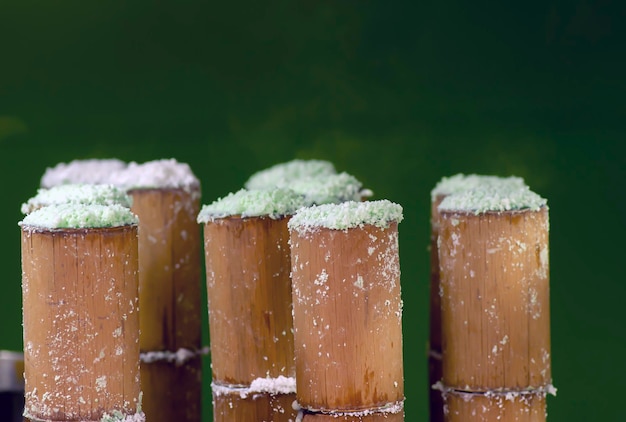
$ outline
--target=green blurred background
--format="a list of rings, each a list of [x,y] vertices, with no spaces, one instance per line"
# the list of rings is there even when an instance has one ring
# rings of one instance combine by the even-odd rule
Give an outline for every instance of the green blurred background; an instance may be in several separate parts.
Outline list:
[[[75,159],[114,157],[137,162],[170,157],[189,163],[201,182],[204,204],[239,188],[252,172],[296,157],[332,160],[338,170],[350,172],[375,192],[375,199],[386,198],[403,205],[405,218],[399,227],[404,315],[406,421],[428,420],[426,350],[428,319],[428,259],[430,190],[439,179],[459,172],[523,176],[534,191],[548,199],[550,208],[553,375],[559,396],[548,400],[549,421],[623,420],[621,403],[626,384],[626,319],[623,312],[626,283],[623,267],[626,234],[625,65],[623,27],[626,9],[620,2],[583,0],[481,4],[476,2],[269,1],[265,2],[132,1],[87,2],[62,0],[57,2],[15,1],[0,5],[0,169],[4,182],[4,199],[0,214],[0,263],[5,273],[0,291],[0,349],[22,349],[19,232],[20,204],[34,194],[45,168]],[[211,420],[209,390],[203,420]]]

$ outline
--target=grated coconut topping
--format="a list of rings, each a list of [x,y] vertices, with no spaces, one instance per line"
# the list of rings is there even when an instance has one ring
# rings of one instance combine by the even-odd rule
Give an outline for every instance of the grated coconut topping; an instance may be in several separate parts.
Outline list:
[[[361,202],[349,201],[338,204],[327,204],[312,206],[298,210],[288,223],[289,229],[304,232],[310,231],[316,228],[326,228],[340,230],[358,227],[365,225],[372,225],[383,228],[388,227],[391,222],[401,222],[403,218],[403,210],[401,206],[388,200],[378,200],[376,201],[367,201]]]
[[[115,186],[108,184],[65,184],[51,187],[38,189],[37,194],[21,206],[21,210],[23,214],[28,214],[39,208],[50,205],[67,203],[82,204],[94,204],[107,205],[118,204],[130,208],[132,204],[132,198],[126,192]]]
[[[217,200],[211,204],[203,206],[197,218],[198,223],[206,223],[213,220],[237,215],[242,217],[265,216],[275,219],[281,218],[282,216],[294,214],[300,208],[306,205],[304,196],[286,188],[273,188],[275,189],[257,190],[250,190],[242,189]]]
[[[287,162],[280,163],[255,173],[245,182],[244,187],[251,190],[256,189],[264,189],[276,187],[285,187],[291,182],[297,179],[311,177],[315,177],[336,174],[335,166],[329,161],[313,159],[307,160],[295,159]]]
[[[66,203],[62,204],[50,205],[36,210],[29,214],[18,224],[23,227],[30,227],[51,229],[70,228],[96,228],[115,227],[129,225],[138,223],[138,218],[127,208],[118,204],[109,205],[89,204],[76,204]]]

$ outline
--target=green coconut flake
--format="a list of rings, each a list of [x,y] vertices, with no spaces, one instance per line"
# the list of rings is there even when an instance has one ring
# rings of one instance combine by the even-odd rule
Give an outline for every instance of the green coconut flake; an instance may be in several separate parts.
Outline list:
[[[293,180],[287,186],[291,189],[300,194],[304,195],[308,206],[315,205],[344,202],[349,201],[360,201],[362,198],[362,183],[353,176],[343,172],[339,174],[316,176],[312,176]]]
[[[17,224],[23,227],[31,227],[51,229],[74,228],[97,228],[116,227],[134,224],[138,224],[138,218],[128,208],[118,204],[107,205],[93,204],[80,204],[66,203],[46,206],[34,211],[26,216],[22,221]]]
[[[360,202],[354,201],[350,201],[337,204],[324,204],[300,209],[296,213],[289,221],[288,226],[291,230],[296,230],[300,232],[305,232],[314,230],[317,228],[325,228],[339,230],[343,230],[358,227],[365,225],[373,225],[382,228],[386,228],[393,222],[401,222],[403,218],[403,210],[401,206],[388,200],[378,200],[376,201],[366,201]]]
[[[199,181],[192,171],[188,164],[179,162],[174,158],[149,161],[144,163],[130,162],[126,167],[112,174],[110,178],[110,183],[128,190],[136,189],[173,188],[189,189],[199,187]]]
[[[265,216],[275,219],[288,215],[294,214],[298,209],[306,205],[306,201],[303,195],[297,193],[290,189],[284,188],[273,188],[275,189],[255,190],[242,189],[217,200],[211,204],[203,206],[197,218],[198,223],[206,223],[218,219],[238,215],[242,217]]]
[[[307,160],[295,159],[287,162],[280,163],[255,173],[244,183],[244,187],[250,190],[261,189],[265,189],[277,187],[286,187],[294,180],[302,178],[313,177],[336,174],[335,166],[329,161],[314,159]]]
[[[547,206],[547,200],[530,190],[528,186],[521,186],[514,184],[499,184],[483,185],[446,196],[438,207],[439,211],[458,211],[479,214],[491,211],[497,212],[528,209],[533,211],[537,211],[541,208]]]
[[[56,204],[70,203],[83,204],[95,204],[106,205],[119,204],[125,207],[130,208],[132,204],[132,198],[123,190],[115,186],[107,184],[67,184],[52,187],[47,189],[45,188],[38,189],[37,194],[21,206],[21,210],[23,214],[28,214],[41,207]]]
[[[471,174],[467,175],[461,173],[448,177],[444,177],[439,181],[431,192],[431,199],[434,201],[439,195],[450,195],[470,189],[485,185],[498,185],[502,184],[511,186],[511,188],[518,187],[522,187],[526,186],[523,178],[514,176],[504,177],[489,175],[483,175]]]
[[[47,168],[42,177],[40,183],[41,187],[48,188],[59,185],[68,184],[77,184],[82,183],[86,184],[109,183],[110,177],[113,173],[122,169],[127,165],[123,161],[113,158],[107,159],[80,159],[74,160],[68,163],[59,163],[53,167]]]

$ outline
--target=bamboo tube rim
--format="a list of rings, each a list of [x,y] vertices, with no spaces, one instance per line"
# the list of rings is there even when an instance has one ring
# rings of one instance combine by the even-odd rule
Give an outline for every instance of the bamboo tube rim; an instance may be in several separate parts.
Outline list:
[[[65,233],[70,234],[82,234],[98,232],[105,232],[109,233],[115,231],[121,231],[131,229],[138,227],[138,223],[132,223],[130,224],[125,224],[117,226],[101,227],[64,228],[53,228],[30,225],[25,224],[21,225],[22,231],[26,231],[32,233],[48,233],[55,234],[59,233],[61,234]]]

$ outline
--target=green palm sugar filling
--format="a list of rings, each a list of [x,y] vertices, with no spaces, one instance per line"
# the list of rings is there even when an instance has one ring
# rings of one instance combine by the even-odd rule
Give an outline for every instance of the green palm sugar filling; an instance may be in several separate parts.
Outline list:
[[[289,229],[301,232],[313,231],[318,228],[325,228],[337,230],[343,230],[358,227],[365,225],[372,225],[383,228],[388,227],[390,223],[403,221],[403,210],[401,206],[388,200],[378,200],[376,201],[366,201],[360,202],[354,201],[350,201],[337,204],[328,204],[318,205],[300,209],[296,213],[290,220],[288,224]]]
[[[131,162],[124,168],[113,173],[110,178],[110,183],[128,190],[136,189],[173,188],[189,189],[199,187],[200,183],[188,164],[179,162],[175,158],[149,161],[142,163]]]
[[[489,186],[502,184],[520,188],[526,186],[524,181],[522,178],[513,176],[507,177],[503,177],[488,175],[481,175],[473,174],[467,175],[460,173],[449,177],[443,177],[436,185],[431,192],[431,198],[433,201],[440,195],[449,195],[458,193],[470,189],[476,188],[485,185]]]
[[[107,159],[90,159],[74,160],[68,163],[59,163],[53,167],[47,168],[40,181],[41,187],[48,188],[59,185],[83,183],[87,184],[102,183],[109,183],[109,179],[112,174],[124,168],[126,163],[118,159],[112,158]]]
[[[23,227],[30,227],[50,229],[79,228],[101,228],[125,226],[138,223],[138,219],[136,215],[131,212],[130,209],[119,204],[106,205],[94,204],[78,204],[66,203],[46,206],[34,211],[26,216],[18,224]]]
[[[67,203],[84,204],[92,204],[109,205],[118,204],[130,208],[132,204],[132,198],[123,190],[113,185],[107,184],[66,184],[64,185],[58,185],[47,189],[45,188],[38,189],[38,193],[21,206],[21,210],[23,214],[28,214],[39,208],[50,205]]]
[[[291,189],[300,194],[304,195],[308,206],[333,203],[338,203],[348,201],[360,201],[362,197],[362,183],[353,176],[343,172],[339,174],[335,174],[319,176],[311,176],[294,180],[286,185]]]
[[[479,214],[491,211],[497,212],[528,209],[533,211],[537,211],[541,208],[547,206],[547,200],[530,190],[528,186],[520,186],[514,183],[502,183],[498,184],[484,184],[474,188],[467,189],[457,193],[446,196],[438,207],[439,211],[454,211],[467,212],[475,214]]]
[[[290,189],[282,188],[273,188],[275,189],[251,190],[243,189],[219,199],[208,205],[203,206],[197,218],[198,223],[206,223],[218,219],[237,215],[244,217],[266,216],[275,219],[288,215],[294,214],[298,209],[306,205],[306,201],[303,195],[297,193]]]
[[[285,187],[294,180],[309,177],[313,177],[336,174],[335,166],[329,161],[313,159],[307,160],[295,159],[287,162],[280,163],[255,173],[244,183],[244,187],[249,190],[273,188],[276,187]]]

